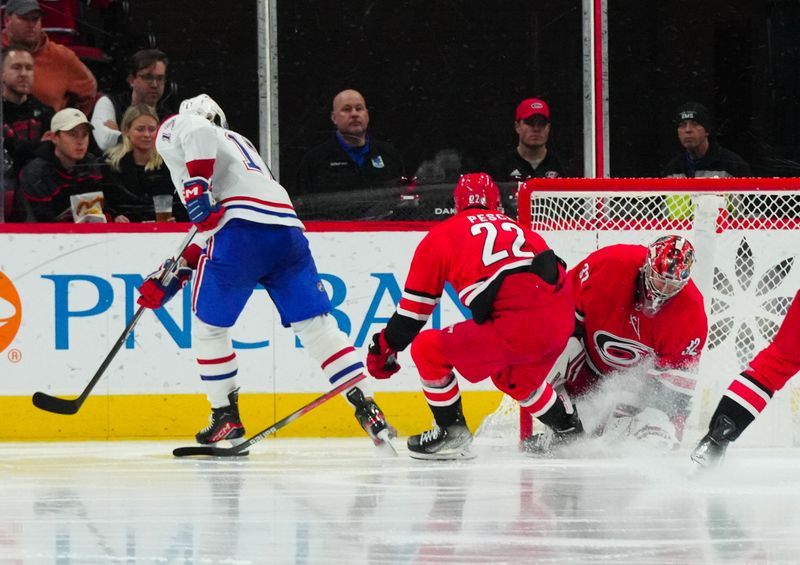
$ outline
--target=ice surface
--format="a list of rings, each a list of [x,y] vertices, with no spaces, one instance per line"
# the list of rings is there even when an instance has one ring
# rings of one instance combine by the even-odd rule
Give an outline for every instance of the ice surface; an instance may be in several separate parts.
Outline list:
[[[721,471],[689,479],[688,449],[663,457],[629,454],[609,457],[601,452],[567,459],[536,460],[520,454],[509,447],[478,441],[476,459],[462,462],[412,461],[400,441],[398,458],[381,457],[366,439],[297,440],[277,439],[258,443],[246,459],[173,459],[171,450],[178,442],[0,444],[0,563],[161,563],[456,564],[479,563],[598,564],[758,564],[797,563],[800,552],[800,449],[731,449]]]

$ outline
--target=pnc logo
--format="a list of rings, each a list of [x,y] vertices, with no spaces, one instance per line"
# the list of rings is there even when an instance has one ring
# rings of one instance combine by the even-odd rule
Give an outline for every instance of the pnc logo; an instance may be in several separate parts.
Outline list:
[[[10,345],[16,335],[20,325],[22,314],[22,308],[18,292],[8,277],[4,273],[0,272],[0,352]]]

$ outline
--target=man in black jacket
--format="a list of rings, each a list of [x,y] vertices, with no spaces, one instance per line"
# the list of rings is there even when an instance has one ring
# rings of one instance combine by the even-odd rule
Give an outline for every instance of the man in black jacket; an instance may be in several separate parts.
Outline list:
[[[669,178],[719,177],[746,177],[753,176],[750,167],[738,154],[719,145],[713,137],[713,119],[710,112],[704,105],[694,102],[687,102],[677,109],[674,120],[677,128],[678,139],[684,150],[669,162],[661,175]]]
[[[523,180],[533,178],[557,178],[565,176],[562,164],[552,149],[547,148],[551,130],[550,108],[543,99],[531,98],[521,101],[516,109],[514,126],[518,137],[517,147],[511,149],[507,149],[491,158],[488,165],[489,174],[497,181]]]
[[[31,222],[54,222],[73,221],[70,196],[94,192],[103,190],[103,174],[93,155],[88,152],[89,138],[92,125],[82,112],[74,108],[65,108],[54,115],[50,125],[53,135],[53,142],[45,142],[36,152],[36,156],[21,172],[16,208],[17,220]]]
[[[5,178],[6,182],[14,186],[20,171],[34,156],[34,152],[42,142],[42,137],[49,129],[54,110],[31,95],[34,73],[34,61],[32,53],[27,48],[20,46],[10,46],[3,49],[2,79],[3,127],[4,147],[11,160],[10,178]]]
[[[387,186],[398,183],[404,172],[402,157],[397,149],[389,143],[377,140],[368,134],[369,114],[364,98],[357,90],[343,90],[333,100],[331,119],[336,127],[336,132],[328,141],[310,150],[302,159],[294,193],[299,195],[311,193],[342,191]]]

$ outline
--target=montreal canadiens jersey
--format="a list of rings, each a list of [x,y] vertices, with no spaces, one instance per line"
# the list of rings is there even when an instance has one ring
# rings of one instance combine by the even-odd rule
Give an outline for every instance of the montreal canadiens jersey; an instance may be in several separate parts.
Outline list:
[[[400,302],[397,308],[397,314],[414,320],[424,325],[440,300],[446,281],[454,287],[462,304],[469,307],[474,299],[494,281],[501,273],[531,264],[534,257],[548,248],[543,238],[531,230],[520,225],[502,213],[476,209],[467,209],[437,225],[422,239],[414,254]]]
[[[167,119],[160,126],[156,140],[156,148],[168,167],[179,196],[183,200],[182,188],[185,181],[192,177],[187,168],[187,163],[212,161],[213,173],[210,178],[212,195],[225,207],[225,213],[216,231],[234,217],[259,223],[304,227],[295,212],[288,193],[275,179],[249,140],[237,133],[214,125],[202,117],[188,114],[178,114]],[[213,231],[203,233],[209,236]]]
[[[585,343],[589,361],[597,373],[605,375],[632,367],[648,359],[654,362],[654,372],[665,381],[665,385],[679,392],[691,393],[696,383],[694,373],[707,337],[708,325],[701,294],[692,280],[677,294],[668,300],[654,316],[648,317],[635,309],[635,292],[639,270],[645,261],[647,250],[645,246],[620,244],[606,247],[592,253],[569,271],[576,305],[576,316],[585,328]]]

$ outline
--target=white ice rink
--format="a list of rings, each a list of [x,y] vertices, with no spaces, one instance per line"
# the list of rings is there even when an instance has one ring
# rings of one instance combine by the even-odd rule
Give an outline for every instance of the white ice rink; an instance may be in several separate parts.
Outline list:
[[[478,459],[459,462],[422,462],[409,459],[401,441],[399,458],[381,458],[366,439],[276,440],[260,442],[246,459],[174,459],[170,451],[178,442],[0,444],[0,563],[93,564],[97,563],[418,564],[514,563],[561,564],[795,564],[800,562],[800,450],[731,449],[723,470],[699,479],[687,479],[687,451],[664,457],[625,456],[535,460],[516,453],[513,448],[477,443]]]

